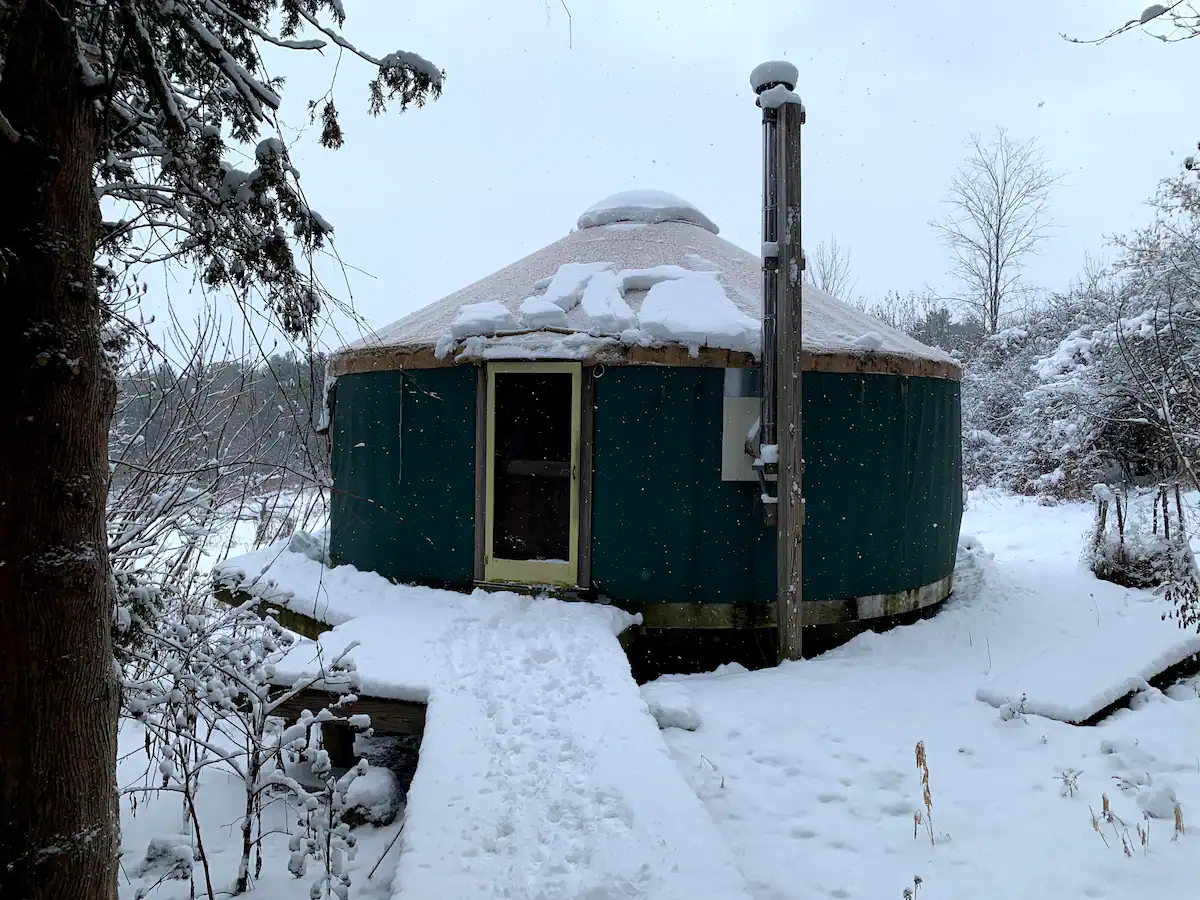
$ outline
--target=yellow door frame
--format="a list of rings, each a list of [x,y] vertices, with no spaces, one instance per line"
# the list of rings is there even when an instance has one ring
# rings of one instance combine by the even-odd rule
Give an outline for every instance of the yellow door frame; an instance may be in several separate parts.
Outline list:
[[[514,362],[488,362],[486,381],[486,440],[484,526],[484,577],[486,581],[533,585],[577,586],[579,570],[580,488],[581,411],[582,367],[578,362]],[[564,373],[572,376],[570,475],[569,559],[565,562],[498,559],[493,552],[494,526],[495,448],[495,379],[498,374]]]

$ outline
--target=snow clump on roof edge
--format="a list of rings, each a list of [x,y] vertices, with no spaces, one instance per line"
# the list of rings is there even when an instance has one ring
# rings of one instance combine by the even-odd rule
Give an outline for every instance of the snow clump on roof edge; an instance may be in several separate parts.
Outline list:
[[[719,227],[694,205],[683,199],[667,192],[652,190],[630,190],[614,194],[592,205],[578,218],[577,227],[583,229],[622,223],[657,224],[668,222],[683,222],[698,226],[714,234],[719,234]]]

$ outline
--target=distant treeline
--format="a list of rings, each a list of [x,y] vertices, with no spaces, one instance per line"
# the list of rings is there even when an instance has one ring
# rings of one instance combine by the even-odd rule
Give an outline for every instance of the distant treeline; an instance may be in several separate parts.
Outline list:
[[[127,366],[118,378],[119,396],[110,434],[110,457],[113,479],[119,481],[136,467],[153,469],[169,457],[170,470],[178,473],[192,467],[201,472],[219,466],[254,471],[259,478],[275,471],[286,482],[323,478],[327,467],[327,444],[317,430],[322,417],[326,353],[308,355],[292,352],[254,361],[234,360],[196,360],[183,369],[167,364]]]

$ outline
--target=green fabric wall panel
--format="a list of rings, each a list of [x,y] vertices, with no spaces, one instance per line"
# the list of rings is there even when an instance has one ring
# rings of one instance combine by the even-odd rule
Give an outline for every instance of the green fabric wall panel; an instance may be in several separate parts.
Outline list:
[[[753,485],[721,481],[720,443],[724,370],[708,368],[612,367],[595,382],[595,450],[593,500],[593,581],[596,589],[616,599],[632,602],[754,602],[772,597],[774,532],[763,524],[758,492]]]
[[[958,383],[942,379],[812,372],[804,374],[804,434],[806,517],[804,538],[805,596],[809,599],[836,599],[891,592],[930,584],[953,571],[962,507]]]
[[[338,378],[332,426],[332,464],[333,476],[331,554],[335,564],[351,564],[400,582],[468,586],[473,581],[476,369],[470,365],[437,369],[357,374]]]
[[[593,575],[597,588],[615,599],[637,602],[750,602],[772,599],[775,591],[775,532],[763,525],[757,485],[720,481],[720,454],[723,370],[698,368],[628,367],[609,369],[596,384]],[[897,591],[934,582],[952,572],[961,514],[959,384],[947,380],[809,372],[804,375],[805,488],[807,512],[804,545],[804,589],[807,600],[831,600]]]

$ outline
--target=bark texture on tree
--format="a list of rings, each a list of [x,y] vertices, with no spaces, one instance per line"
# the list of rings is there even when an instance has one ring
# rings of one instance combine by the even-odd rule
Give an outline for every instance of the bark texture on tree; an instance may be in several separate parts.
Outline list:
[[[100,343],[101,308],[92,277],[93,251],[99,216],[91,180],[96,128],[76,63],[75,3],[61,0],[1,5],[17,11],[0,80],[0,111],[21,139],[0,134],[0,169],[5,187],[0,212],[0,502],[0,834],[0,897],[105,900],[116,897],[117,808],[115,798],[116,716],[119,690],[110,645],[112,603],[104,521],[107,480],[107,433],[116,387]]]

